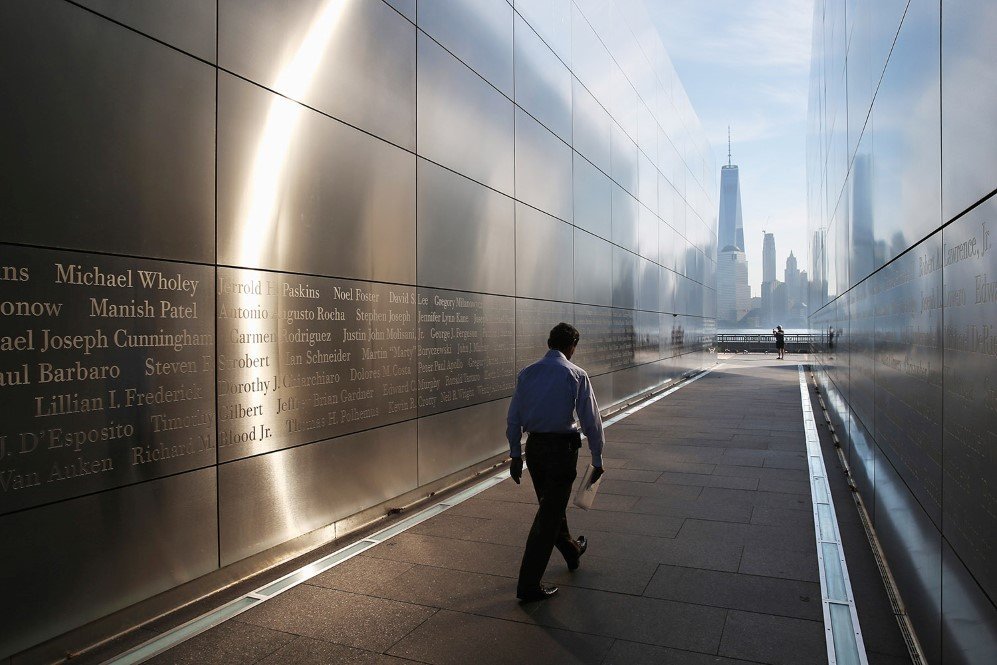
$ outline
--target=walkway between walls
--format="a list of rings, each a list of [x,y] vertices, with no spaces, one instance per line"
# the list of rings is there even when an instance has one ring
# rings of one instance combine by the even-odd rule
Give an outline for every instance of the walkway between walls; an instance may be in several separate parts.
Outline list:
[[[569,508],[568,520],[574,535],[587,535],[590,544],[578,570],[570,573],[555,550],[545,579],[561,587],[556,597],[541,603],[521,604],[515,599],[516,576],[536,502],[528,478],[519,487],[508,479],[394,536],[146,662],[157,663],[408,663],[461,664],[465,663],[720,664],[758,663],[811,664],[828,662],[797,356],[780,362],[771,355],[744,355],[725,360],[706,375],[607,427],[606,476],[592,512]],[[824,454],[869,662],[894,665],[909,661],[868,545],[859,531],[833,456]]]

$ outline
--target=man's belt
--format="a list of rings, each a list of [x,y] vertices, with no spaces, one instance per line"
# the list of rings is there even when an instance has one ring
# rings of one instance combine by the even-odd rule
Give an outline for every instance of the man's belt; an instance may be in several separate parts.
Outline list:
[[[581,447],[581,435],[579,431],[559,433],[531,432],[527,440],[527,447],[535,445],[535,449],[541,448],[548,449],[556,449],[566,446],[569,452],[573,452]]]

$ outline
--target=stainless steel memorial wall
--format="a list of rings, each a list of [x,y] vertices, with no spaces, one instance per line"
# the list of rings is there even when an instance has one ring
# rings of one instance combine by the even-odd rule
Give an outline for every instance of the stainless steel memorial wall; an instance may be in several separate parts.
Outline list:
[[[997,650],[997,392],[997,267],[991,234],[997,222],[997,74],[994,70],[997,6],[982,0],[902,0],[858,2],[818,0],[815,11],[808,148],[809,230],[812,239],[810,325],[814,332],[834,331],[833,343],[815,350],[819,380],[861,496],[870,513],[923,650],[930,663],[991,663]]]
[[[591,372],[602,406],[611,406],[711,363],[715,308],[715,165],[707,141],[652,25],[637,0],[447,0],[216,0],[13,0],[0,4],[0,400],[0,546],[5,596],[0,608],[0,660],[45,657],[45,642],[89,623],[91,637],[126,627],[154,602],[178,602],[352,530],[398,501],[415,499],[497,461],[504,452],[504,416],[518,370],[544,353],[547,330],[560,320],[574,322],[583,332],[578,361]]]

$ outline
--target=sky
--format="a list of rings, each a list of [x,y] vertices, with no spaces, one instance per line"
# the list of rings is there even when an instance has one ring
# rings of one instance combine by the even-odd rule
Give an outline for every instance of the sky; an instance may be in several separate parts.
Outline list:
[[[775,233],[777,278],[782,281],[786,258],[792,249],[801,270],[807,268],[805,148],[813,0],[644,0],[646,6],[711,143],[719,166],[727,163],[727,126],[732,128],[732,163],[739,166],[743,220],[752,297],[760,294],[763,230]]]

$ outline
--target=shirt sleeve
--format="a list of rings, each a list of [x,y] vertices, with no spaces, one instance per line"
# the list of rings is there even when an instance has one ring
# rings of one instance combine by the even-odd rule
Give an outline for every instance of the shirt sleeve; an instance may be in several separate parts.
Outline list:
[[[576,409],[581,429],[586,436],[592,456],[592,465],[598,467],[602,467],[602,452],[604,444],[603,426],[596,398],[589,379],[587,375],[583,374],[580,379],[578,393],[576,401]]]
[[[509,443],[510,457],[521,457],[522,422],[520,418],[519,403],[520,399],[519,394],[519,386],[517,380],[517,386],[510,403],[507,415],[507,428],[506,435]]]

